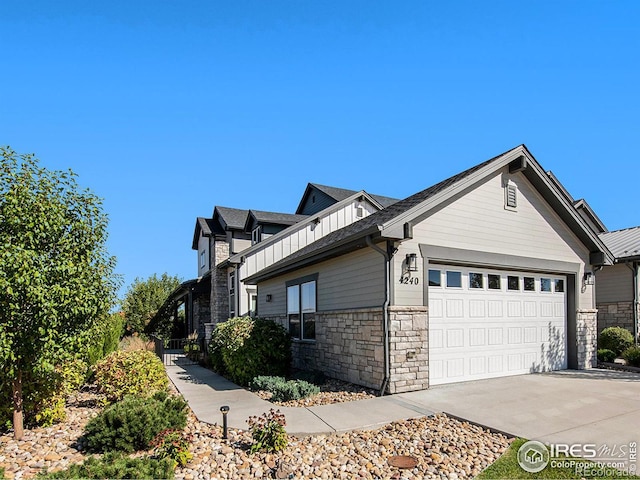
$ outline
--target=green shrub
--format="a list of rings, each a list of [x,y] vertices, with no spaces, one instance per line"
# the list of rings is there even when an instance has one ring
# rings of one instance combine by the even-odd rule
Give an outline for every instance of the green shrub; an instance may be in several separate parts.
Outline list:
[[[159,459],[167,458],[172,460],[175,466],[185,467],[194,456],[189,451],[189,446],[192,441],[181,432],[173,429],[161,431],[152,442],[154,450],[154,456]]]
[[[130,458],[119,453],[114,452],[105,454],[102,458],[89,457],[81,464],[72,465],[64,470],[51,473],[44,471],[36,478],[57,479],[170,479],[174,479],[174,465],[170,459],[153,459],[148,457]]]
[[[29,428],[40,426],[46,427],[64,420],[66,416],[65,408],[67,397],[81,386],[85,379],[87,370],[87,365],[83,360],[71,358],[61,363],[50,371],[42,371],[23,376],[23,406],[25,413],[25,426]],[[13,406],[12,397],[12,385],[0,375],[0,430],[8,430],[12,425]]]
[[[2,467],[0,467],[0,480],[4,480],[5,476],[5,469]]]
[[[320,392],[319,387],[303,380],[286,380],[282,377],[272,376],[258,376],[252,380],[249,387],[253,390],[264,390],[272,393],[271,401],[282,402],[292,400],[296,400],[314,395]]]
[[[247,420],[254,442],[250,449],[251,454],[260,451],[273,452],[277,452],[285,449],[288,443],[288,437],[285,429],[286,423],[284,415],[279,412],[272,409],[266,414],[264,414],[259,417],[252,416]]]
[[[636,367],[640,367],[640,346],[633,346],[626,349],[622,354],[622,356],[626,361],[628,365]]]
[[[145,398],[130,396],[119,402],[108,407],[96,417],[90,420],[86,427],[85,434],[90,450],[99,452],[110,451],[121,451],[129,453],[138,450],[144,450],[149,448],[152,440],[162,431],[168,429],[183,429],[186,424],[186,402],[180,397],[170,397],[164,392],[159,392],[150,398]]]
[[[108,316],[102,320],[97,322],[85,333],[83,342],[86,346],[86,353],[84,356],[87,363],[92,366],[112,352],[117,350],[120,339],[124,333],[124,317],[119,312]]]
[[[597,357],[599,361],[604,362],[613,362],[616,358],[617,357],[615,353],[611,350],[607,349],[598,349],[597,352]]]
[[[287,331],[281,326],[271,321],[257,318],[253,319],[249,317],[237,317],[220,324],[216,328],[213,333],[209,350],[212,364],[217,371],[222,362],[222,372],[229,376],[231,380],[246,387],[252,379],[261,375],[284,375],[288,372],[291,360],[291,338]]]
[[[149,396],[156,392],[166,390],[168,381],[163,364],[153,352],[141,350],[134,351],[117,351],[112,353],[95,365],[95,380],[101,392],[105,393],[110,402],[118,401],[129,395]]]
[[[632,346],[634,342],[632,334],[626,329],[619,327],[608,327],[601,332],[598,344],[599,348],[612,350],[616,355],[620,355],[623,351]]]

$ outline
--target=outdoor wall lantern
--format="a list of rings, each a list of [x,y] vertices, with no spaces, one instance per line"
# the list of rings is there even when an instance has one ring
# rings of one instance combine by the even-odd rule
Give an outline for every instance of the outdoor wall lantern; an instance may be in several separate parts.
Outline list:
[[[406,259],[407,269],[408,271],[413,272],[418,271],[417,257],[417,253],[411,253],[406,255]]]
[[[583,282],[584,285],[594,285],[595,283],[595,276],[592,271],[588,271],[584,273]]]
[[[266,297],[266,302],[271,302],[272,300],[272,296],[271,294],[267,294]]]
[[[220,410],[222,412],[223,418],[223,439],[226,440],[228,439],[228,432],[227,415],[230,409],[229,406],[222,406],[221,405]]]

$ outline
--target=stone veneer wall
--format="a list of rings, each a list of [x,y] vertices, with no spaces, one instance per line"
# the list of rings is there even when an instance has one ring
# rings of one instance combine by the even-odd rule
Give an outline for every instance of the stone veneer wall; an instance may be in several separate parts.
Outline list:
[[[209,322],[211,316],[210,307],[210,296],[205,293],[201,294],[194,300],[193,305],[194,312],[193,313],[194,325],[201,339],[205,336],[205,323]],[[187,332],[188,334],[192,332]]]
[[[394,306],[389,307],[391,372],[388,393],[398,393],[425,389],[429,387],[428,323],[428,308],[423,306]]]
[[[384,377],[383,315],[381,307],[375,308],[322,312],[316,312],[316,342],[306,342],[294,341],[292,349],[294,367],[309,370],[318,369],[328,376],[378,390],[382,385]],[[387,389],[387,393],[397,393],[428,388],[428,352],[427,311],[426,307],[389,307],[390,335],[390,354],[391,360],[390,381]],[[286,315],[267,317],[286,327]]]
[[[226,321],[229,317],[229,303],[228,274],[226,268],[217,268],[218,264],[229,258],[229,245],[227,241],[223,239],[216,238],[211,253],[212,256],[211,261],[212,268],[211,277],[211,294],[210,298],[211,312],[211,321],[214,325],[221,321]]]
[[[577,361],[578,369],[588,369],[597,366],[597,325],[598,309],[586,309],[584,310],[577,310],[576,319],[577,326],[576,330],[577,336]]]
[[[634,319],[633,312],[633,301],[621,301],[623,302],[601,303],[597,304],[598,312],[597,316],[598,318],[598,335],[606,328],[614,326],[622,327],[628,330],[633,334],[633,323]]]

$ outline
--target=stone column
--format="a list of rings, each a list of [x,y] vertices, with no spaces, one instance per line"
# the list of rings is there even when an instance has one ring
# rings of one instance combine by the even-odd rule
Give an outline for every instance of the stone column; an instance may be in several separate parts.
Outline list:
[[[229,318],[229,302],[228,279],[227,268],[217,268],[218,264],[229,258],[229,245],[226,239],[216,238],[212,249],[211,294],[210,303],[211,317],[211,321],[214,325]]]
[[[588,369],[597,366],[597,309],[584,309],[577,310],[576,319],[577,361],[578,369]]]
[[[388,389],[389,393],[397,393],[427,389],[429,385],[428,340],[428,308],[424,306],[390,306],[389,311],[390,333],[390,379]]]

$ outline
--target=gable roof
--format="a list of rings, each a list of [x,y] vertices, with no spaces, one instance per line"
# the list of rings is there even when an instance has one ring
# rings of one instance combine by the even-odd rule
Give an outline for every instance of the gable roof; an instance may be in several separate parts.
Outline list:
[[[608,232],[600,234],[600,237],[616,258],[617,261],[622,260],[635,260],[640,259],[640,227],[633,227],[620,230]]]
[[[224,230],[243,230],[245,225],[249,210],[237,209],[228,207],[216,206],[214,210],[213,218],[219,220],[221,225]]]
[[[322,192],[333,199],[337,202],[341,201],[357,193],[357,191],[313,183],[309,183],[307,186],[299,204],[296,210],[296,214],[300,213],[308,197],[314,189]],[[400,200],[398,199],[379,195],[369,194],[371,198],[377,202],[381,208],[384,208]]]
[[[220,225],[212,218],[197,217],[196,222],[192,244],[192,249],[197,250],[200,236],[210,237],[214,235],[224,234],[224,231]]]
[[[603,243],[587,224],[564,194],[560,192],[533,156],[523,144],[440,182],[403,200],[397,202],[356,222],[336,231],[301,249],[269,267],[244,280],[249,284],[272,277],[298,267],[341,255],[365,246],[367,236],[380,239],[404,240],[405,223],[419,222],[436,206],[467,190],[481,180],[509,164],[510,171],[521,171],[528,179],[545,197],[548,202],[580,239],[592,250],[604,252],[606,258],[612,263],[613,258]]]
[[[317,223],[318,220],[325,217],[338,210],[351,201],[361,196],[371,201],[371,196],[364,191],[360,191],[328,207],[313,215],[303,216],[304,218],[296,223],[258,243],[257,243],[246,249],[233,255],[228,259],[227,263],[242,263],[245,257],[253,252],[263,249],[289,235],[294,231],[300,230],[312,223]]]
[[[270,212],[254,210],[253,209],[248,212],[244,228],[248,231],[250,230],[252,224],[271,224],[289,226],[308,218],[308,215],[304,215],[284,213]]]
[[[582,212],[594,225],[598,234],[607,232],[608,230],[604,224],[587,202],[585,199],[579,199],[574,202],[574,205],[577,210]]]

